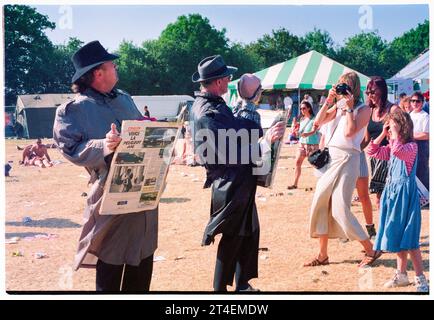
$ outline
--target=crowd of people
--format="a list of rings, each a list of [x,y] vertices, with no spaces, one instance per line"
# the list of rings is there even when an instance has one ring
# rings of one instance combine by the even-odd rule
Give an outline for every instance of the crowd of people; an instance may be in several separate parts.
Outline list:
[[[346,84],[348,88],[346,93],[337,94],[335,86],[331,89],[318,114],[312,114],[311,108],[303,109],[310,106],[309,100],[302,100],[300,121],[293,124],[299,140],[299,147],[296,158],[294,183],[287,189],[296,189],[306,148],[304,137],[308,129],[310,135],[321,134],[320,148],[327,146],[330,152],[331,160],[318,180],[311,208],[310,225],[310,236],[319,239],[319,252],[317,256],[305,263],[305,267],[319,266],[329,264],[327,246],[329,238],[357,240],[363,245],[365,256],[358,266],[370,266],[381,256],[382,252],[397,252],[397,269],[391,280],[385,283],[386,288],[410,285],[407,274],[407,258],[409,254],[414,266],[416,287],[418,292],[427,292],[428,284],[423,272],[419,243],[421,220],[420,199],[417,184],[417,178],[429,191],[429,114],[423,110],[424,102],[424,96],[419,92],[414,92],[409,98],[401,94],[399,105],[387,101],[387,85],[384,79],[377,76],[371,77],[366,90],[366,104],[361,101],[360,81],[356,73],[352,72],[343,75],[337,84]],[[366,224],[366,233],[350,210],[354,187],[357,189],[358,199],[361,202]],[[376,195],[376,206],[380,213],[378,234],[373,219],[373,211],[369,193]],[[306,121],[313,121],[312,128],[304,129]],[[366,154],[370,160],[371,173],[369,175]],[[318,147],[312,143],[312,152]]]
[[[321,96],[317,113],[308,95],[300,104],[301,118],[294,121],[298,142],[294,180],[288,189],[298,188],[303,160],[312,152],[326,146],[330,154],[330,159],[317,183],[310,211],[309,235],[319,240],[318,255],[306,261],[304,267],[315,267],[329,264],[328,239],[335,238],[358,240],[365,252],[360,262],[359,267],[372,266],[385,251],[397,253],[397,271],[385,287],[408,286],[407,258],[409,254],[414,266],[416,290],[425,293],[430,289],[423,273],[419,243],[421,216],[416,177],[428,188],[428,137],[429,119],[423,109],[423,96],[417,92],[410,97],[410,106],[401,107],[387,101],[387,87],[383,78],[373,77],[367,85],[366,102],[363,102],[359,76],[354,72],[343,74],[326,96]],[[98,213],[113,152],[121,141],[119,130],[123,120],[140,119],[141,115],[127,93],[115,88],[118,78],[114,61],[118,56],[108,53],[97,40],[81,47],[72,57],[76,73],[72,79],[73,89],[78,94],[76,99],[64,104],[57,109],[54,127],[54,139],[61,153],[72,163],[86,168],[91,175],[91,190],[85,211],[86,219],[80,239],[74,267],[96,267],[96,290],[101,291],[149,291],[152,275],[153,256],[157,247],[158,229],[158,208],[139,213],[118,215],[102,215]],[[198,162],[205,168],[206,176],[204,188],[211,188],[210,218],[204,229],[202,246],[214,244],[216,235],[221,234],[217,250],[213,285],[214,291],[223,292],[235,282],[235,290],[239,292],[259,291],[248,282],[258,276],[258,253],[260,237],[260,228],[255,200],[257,183],[256,166],[271,152],[272,144],[283,137],[287,123],[280,121],[264,132],[261,126],[261,118],[256,109],[263,93],[260,79],[251,73],[242,75],[238,84],[238,94],[241,99],[236,109],[232,110],[222,97],[228,90],[228,85],[238,68],[226,65],[221,55],[205,57],[199,64],[191,80],[200,85],[192,109],[196,134],[193,138]],[[366,222],[366,231],[351,211],[352,194],[356,188],[362,204]],[[380,214],[377,233],[374,224],[369,192],[375,193]],[[127,171],[123,177],[126,191],[132,178],[131,173]],[[282,102],[289,108],[292,104],[292,98],[288,96]],[[372,172],[369,176],[366,154],[370,159]],[[241,139],[238,133],[243,133],[248,140]]]

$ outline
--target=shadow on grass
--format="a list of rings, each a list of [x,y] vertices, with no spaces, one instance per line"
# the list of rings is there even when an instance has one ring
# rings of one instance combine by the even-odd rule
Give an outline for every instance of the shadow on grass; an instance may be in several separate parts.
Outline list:
[[[48,219],[38,220],[34,220],[25,223],[21,221],[9,221],[5,222],[6,226],[14,226],[33,227],[56,228],[79,228],[82,226],[81,225],[72,221],[68,219],[56,218],[46,218]]]
[[[183,203],[191,201],[191,199],[189,198],[161,198],[160,201],[162,203]]]
[[[396,259],[382,259],[380,256],[372,265],[372,267],[378,266],[382,265],[381,266],[387,267],[396,268]],[[358,264],[357,265],[361,262],[361,258],[360,260],[345,260],[340,263]]]
[[[16,233],[6,233],[5,235],[6,239],[10,239],[15,237],[24,238],[29,237],[33,237],[41,235],[47,235],[47,233],[33,232],[18,232]]]
[[[379,259],[375,261],[371,267],[373,268],[377,267],[382,266],[389,268],[396,269],[396,259],[383,259],[380,257]],[[428,271],[429,269],[429,259],[428,261],[427,259],[422,261],[424,271]],[[340,263],[345,263],[356,264],[360,263],[360,260],[345,260],[341,262]],[[408,261],[408,271],[414,271],[414,268],[412,263],[410,259]],[[339,263],[335,263],[338,264],[340,264]]]

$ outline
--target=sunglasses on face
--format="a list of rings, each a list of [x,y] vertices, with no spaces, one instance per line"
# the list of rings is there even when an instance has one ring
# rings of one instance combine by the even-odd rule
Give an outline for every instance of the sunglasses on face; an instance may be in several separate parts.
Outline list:
[[[300,110],[307,110],[309,108],[303,107],[301,107]]]
[[[369,91],[368,89],[366,92],[365,90],[366,95],[370,96],[368,95],[374,95],[376,92],[376,90],[371,90]]]
[[[413,99],[411,100],[410,101],[410,102],[415,103],[421,103],[422,101],[418,99]]]

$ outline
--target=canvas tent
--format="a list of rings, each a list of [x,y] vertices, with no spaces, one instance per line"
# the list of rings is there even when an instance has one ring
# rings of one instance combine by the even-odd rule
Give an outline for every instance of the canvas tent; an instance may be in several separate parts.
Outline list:
[[[55,116],[56,108],[62,104],[74,98],[75,94],[38,94],[36,95],[19,95],[17,99],[16,110],[16,121],[22,129],[18,135],[29,139],[38,138],[52,138],[53,125]]]
[[[353,70],[339,63],[316,51],[313,50],[289,60],[259,71],[254,74],[261,79],[262,86],[264,90],[304,89],[315,89],[319,90],[330,89],[332,85],[337,83],[339,77],[343,74]],[[229,100],[231,104],[237,97],[237,80],[232,81],[229,85]],[[361,90],[364,91],[370,78],[358,72],[361,82]]]
[[[386,81],[391,87],[393,92],[398,96],[402,91],[409,95],[415,90],[419,90],[425,93],[429,88],[429,49],[427,49],[408,64],[391,78]]]

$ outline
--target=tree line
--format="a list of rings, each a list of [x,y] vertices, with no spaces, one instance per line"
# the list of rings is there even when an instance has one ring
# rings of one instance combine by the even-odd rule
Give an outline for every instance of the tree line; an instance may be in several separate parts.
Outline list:
[[[140,46],[128,41],[121,42],[116,52],[120,57],[117,61],[120,81],[118,86],[133,95],[149,95],[192,94],[198,87],[190,81],[199,61],[204,57],[215,54],[221,54],[228,65],[233,65],[239,68],[238,75],[247,72],[254,72],[295,57],[311,50],[315,50],[349,67],[369,76],[378,75],[388,78],[392,76],[429,46],[429,21],[427,20],[389,42],[385,41],[377,32],[363,32],[347,39],[341,47],[335,44],[329,32],[316,28],[302,36],[295,35],[285,28],[277,29],[248,44],[230,41],[227,37],[225,28],[219,30],[210,24],[209,19],[198,14],[182,15],[162,31],[158,39],[144,41]],[[46,35],[45,31],[56,27],[55,23],[50,21],[48,17],[37,12],[35,8],[22,5],[5,5],[4,9],[5,43],[5,105],[15,105],[17,95],[40,93],[61,93],[70,92],[70,83],[74,68],[70,59],[73,53],[84,44],[80,39],[72,38],[65,44],[53,44]]]

